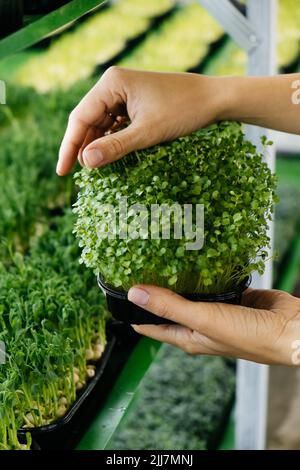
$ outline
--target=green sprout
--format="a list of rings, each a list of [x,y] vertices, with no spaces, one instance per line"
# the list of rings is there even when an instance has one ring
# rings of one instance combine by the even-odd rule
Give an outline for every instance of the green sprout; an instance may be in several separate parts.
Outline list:
[[[109,285],[121,291],[127,291],[134,283],[150,283],[169,288],[180,293],[221,293],[233,289],[254,271],[263,272],[269,244],[268,224],[272,216],[276,184],[276,179],[253,144],[246,140],[239,124],[223,122],[195,132],[189,136],[144,150],[133,152],[120,161],[99,169],[82,169],[75,177],[80,190],[74,209],[77,219],[74,231],[82,248],[81,261]],[[171,220],[171,239],[165,239],[161,236],[154,239],[144,234],[136,239],[106,236],[108,222],[110,217],[102,206],[114,207],[115,213],[119,217],[119,202],[126,197],[129,205],[142,204],[150,211],[153,204],[204,204],[204,247],[200,250],[186,250],[187,236],[177,240],[173,232],[175,217]]]

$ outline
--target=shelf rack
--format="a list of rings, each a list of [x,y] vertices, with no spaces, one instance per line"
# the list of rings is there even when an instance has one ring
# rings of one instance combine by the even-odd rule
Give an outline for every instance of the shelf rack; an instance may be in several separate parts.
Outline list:
[[[275,55],[276,35],[276,14],[277,0],[247,0],[247,13],[245,17],[229,0],[198,0],[202,5],[218,20],[225,30],[248,55],[248,75],[271,75],[275,73],[276,67]],[[269,371],[267,366],[261,365],[239,359],[237,370],[237,393],[235,421],[236,425],[235,444],[235,449],[261,449],[265,448],[267,415],[268,385]],[[252,286],[258,288],[272,288],[272,264],[270,260],[263,276],[254,276]],[[247,126],[247,137],[262,150],[260,143],[260,136],[264,134],[270,139],[271,131],[253,126]],[[263,156],[273,172],[275,168],[275,148]],[[273,241],[273,227],[270,225],[269,232],[270,236]]]
[[[198,0],[220,23],[224,29],[248,54],[248,75],[269,75],[275,73],[275,34],[276,0],[247,0],[247,16],[243,15],[237,7],[232,4],[230,0]],[[142,339],[134,351],[107,399],[103,409],[95,419],[91,427],[82,440],[78,448],[83,449],[106,449],[111,438],[129,407],[144,375],[147,371],[159,348],[159,343],[146,339]],[[237,399],[235,417],[236,428],[235,439],[235,448],[240,449],[263,449],[265,445],[267,412],[268,380],[268,367],[245,361],[238,361],[237,392]],[[92,0],[72,0],[70,3],[39,19],[13,34],[0,41],[0,60],[23,50],[37,43],[102,5],[106,1]],[[270,261],[263,277],[255,277],[252,286],[262,288],[270,288],[272,284],[272,265]],[[260,135],[270,136],[270,131],[248,125],[247,132],[248,136],[256,145],[260,146]],[[275,150],[265,155],[265,159],[273,171],[275,167]],[[272,226],[269,232],[272,238]]]
[[[34,45],[42,40],[47,38],[61,29],[66,27],[79,19],[85,15],[100,7],[108,1],[106,0],[72,0],[72,1],[52,12],[46,15],[45,15],[12,34],[0,40],[0,60],[23,50]]]

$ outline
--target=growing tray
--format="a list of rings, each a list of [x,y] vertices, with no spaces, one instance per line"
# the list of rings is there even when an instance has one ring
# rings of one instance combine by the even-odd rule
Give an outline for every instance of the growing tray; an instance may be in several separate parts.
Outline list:
[[[108,340],[106,348],[101,359],[97,365],[95,377],[89,382],[84,390],[79,394],[77,399],[68,411],[64,417],[48,425],[26,429],[23,428],[18,431],[18,435],[20,442],[25,442],[26,432],[31,434],[34,445],[32,450],[69,450],[74,449],[84,433],[100,409],[110,390],[125,364],[128,358],[138,341],[139,337],[132,329],[118,322],[112,321],[108,326]]]

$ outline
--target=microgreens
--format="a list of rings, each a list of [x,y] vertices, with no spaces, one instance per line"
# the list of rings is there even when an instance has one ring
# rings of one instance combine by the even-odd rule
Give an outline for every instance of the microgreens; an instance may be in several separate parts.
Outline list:
[[[74,211],[77,215],[75,231],[82,249],[81,260],[109,285],[125,292],[135,283],[152,283],[171,288],[180,293],[219,293],[232,289],[253,271],[263,272],[269,241],[267,230],[276,198],[275,193],[276,180],[254,145],[245,139],[240,124],[223,122],[170,142],[130,154],[122,160],[100,169],[84,169],[75,176],[80,190]],[[203,204],[205,216],[205,246],[199,251],[185,251],[186,239],[148,239],[112,238],[101,236],[101,227],[106,224],[107,214],[102,210],[103,204],[110,204],[118,210],[118,201],[126,196],[129,205],[142,204],[149,208],[151,204]]]

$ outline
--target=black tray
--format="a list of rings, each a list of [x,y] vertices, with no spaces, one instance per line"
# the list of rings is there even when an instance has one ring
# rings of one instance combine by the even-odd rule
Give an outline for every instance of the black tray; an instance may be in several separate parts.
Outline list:
[[[131,328],[119,322],[114,321],[109,323],[108,328],[108,340],[106,348],[97,368],[95,377],[89,382],[87,386],[80,394],[65,416],[51,424],[39,427],[19,430],[18,435],[20,442],[23,442],[27,432],[30,432],[34,443],[33,450],[37,449],[46,450],[69,450],[74,449],[88,427],[103,404],[112,386],[116,380],[127,360],[129,356],[139,340],[139,336]]]

